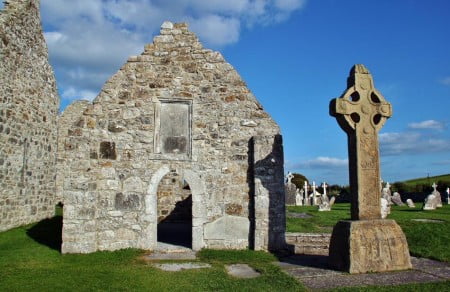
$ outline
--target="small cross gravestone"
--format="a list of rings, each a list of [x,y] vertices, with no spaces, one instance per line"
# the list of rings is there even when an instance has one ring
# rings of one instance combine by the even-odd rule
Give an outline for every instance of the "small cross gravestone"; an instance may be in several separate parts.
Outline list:
[[[308,195],[308,183],[306,180],[304,183],[304,190],[305,194],[304,199],[304,205],[306,206],[310,206],[310,199]]]
[[[286,205],[296,205],[296,188],[295,184],[292,183],[292,179],[294,178],[294,175],[290,172],[289,171],[286,177],[285,190],[285,201]]]
[[[378,132],[392,113],[392,107],[375,88],[371,75],[364,65],[355,65],[351,70],[347,82],[347,89],[341,97],[332,100],[330,104],[330,114],[336,118],[338,123],[348,136],[349,173],[351,196],[351,220],[339,221],[333,229],[329,251],[329,262],[332,267],[352,273],[359,273],[389,271],[412,268],[406,238],[401,229],[394,220],[381,219],[380,161],[379,163]]]
[[[322,186],[323,190],[323,195],[327,195],[327,190],[326,190],[328,186],[326,183],[327,182],[323,182]]]

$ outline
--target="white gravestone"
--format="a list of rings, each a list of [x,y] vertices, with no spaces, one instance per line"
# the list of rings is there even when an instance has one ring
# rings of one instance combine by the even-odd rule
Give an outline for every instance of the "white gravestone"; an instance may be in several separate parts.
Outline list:
[[[297,189],[296,192],[296,206],[302,206],[303,204],[303,190],[301,190]]]
[[[389,205],[391,205],[393,204],[392,199],[390,187],[390,185],[388,181],[385,186],[382,190],[382,197],[387,200]]]
[[[406,202],[409,208],[415,208],[415,205],[412,199],[407,199]]]
[[[305,193],[304,201],[304,205],[306,206],[310,206],[310,201],[308,195],[308,184],[306,180],[304,183],[304,195]]]
[[[323,194],[326,195],[327,195],[327,190],[328,184],[327,186],[326,182],[323,182],[322,186],[323,190]]]
[[[381,199],[381,215],[382,219],[385,219],[390,214],[390,210],[391,208],[388,200],[383,197]]]
[[[423,209],[424,210],[435,210],[436,208],[436,196],[433,194],[429,194],[425,200],[424,202]]]
[[[447,203],[450,204],[450,190],[449,186],[446,190],[447,196]]]
[[[316,189],[317,187],[314,181],[313,180],[312,191],[311,197],[312,195],[313,205],[316,206],[320,205],[321,201],[322,194],[319,193]]]
[[[433,189],[433,193],[435,196],[436,206],[437,208],[441,208],[442,206],[442,201],[440,193],[437,189],[437,186],[439,186],[435,183],[433,183],[432,188],[433,186],[434,191]]]

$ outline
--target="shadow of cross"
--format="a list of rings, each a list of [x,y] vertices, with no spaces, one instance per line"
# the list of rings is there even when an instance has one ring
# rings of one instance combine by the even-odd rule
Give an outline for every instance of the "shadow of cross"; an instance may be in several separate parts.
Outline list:
[[[379,187],[380,183],[380,175],[378,137],[378,132],[384,124],[387,119],[392,116],[392,110],[391,106],[375,88],[371,74],[363,65],[359,64],[352,67],[347,82],[347,89],[341,97],[332,100],[330,104],[330,115],[334,116],[343,130],[347,133],[348,141],[350,188],[352,197],[351,208],[351,216],[352,220],[381,219],[381,195]]]

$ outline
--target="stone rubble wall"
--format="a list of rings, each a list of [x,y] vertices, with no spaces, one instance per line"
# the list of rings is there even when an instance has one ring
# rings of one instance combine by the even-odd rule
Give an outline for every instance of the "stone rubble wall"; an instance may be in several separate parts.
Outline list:
[[[0,231],[41,220],[54,215],[55,197],[55,180],[57,121],[59,102],[53,70],[48,61],[48,53],[41,26],[38,0],[9,0],[0,13],[0,197]]]
[[[156,248],[157,204],[157,192],[160,181],[168,172],[176,173],[188,183],[192,192],[193,250],[204,247],[217,248],[245,248],[258,240],[260,249],[269,249],[269,233],[284,234],[284,210],[284,199],[281,138],[273,139],[279,135],[279,128],[257,101],[233,67],[225,61],[220,53],[203,48],[195,35],[187,29],[187,25],[165,22],[152,44],[147,45],[142,55],[130,57],[128,61],[104,86],[97,98],[83,109],[69,109],[74,115],[69,118],[60,120],[60,133],[59,164],[63,164],[57,184],[62,187],[64,204],[63,253],[82,253],[132,247],[150,249]],[[161,154],[158,147],[160,131],[165,125],[160,124],[160,111],[163,103],[173,101],[190,105],[190,139],[184,144],[188,150],[186,155]],[[255,161],[264,160],[271,151],[277,168],[261,178],[262,184],[259,188],[262,200],[257,202],[256,218],[263,218],[253,240],[250,235],[253,207],[250,202],[253,196],[253,141],[254,136],[272,137],[261,144],[264,156]],[[274,143],[278,148],[273,153]],[[282,201],[282,207],[277,206]]]
[[[286,242],[288,246],[289,250],[296,254],[319,255],[323,255],[328,256],[331,237],[331,233],[286,233]]]

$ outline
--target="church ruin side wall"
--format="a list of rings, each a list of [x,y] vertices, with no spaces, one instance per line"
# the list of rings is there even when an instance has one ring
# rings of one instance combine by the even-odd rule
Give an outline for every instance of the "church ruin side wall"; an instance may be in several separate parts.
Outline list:
[[[55,196],[56,126],[59,102],[53,70],[49,64],[47,48],[41,26],[38,0],[9,0],[0,14],[0,231],[37,221],[54,215]]]

